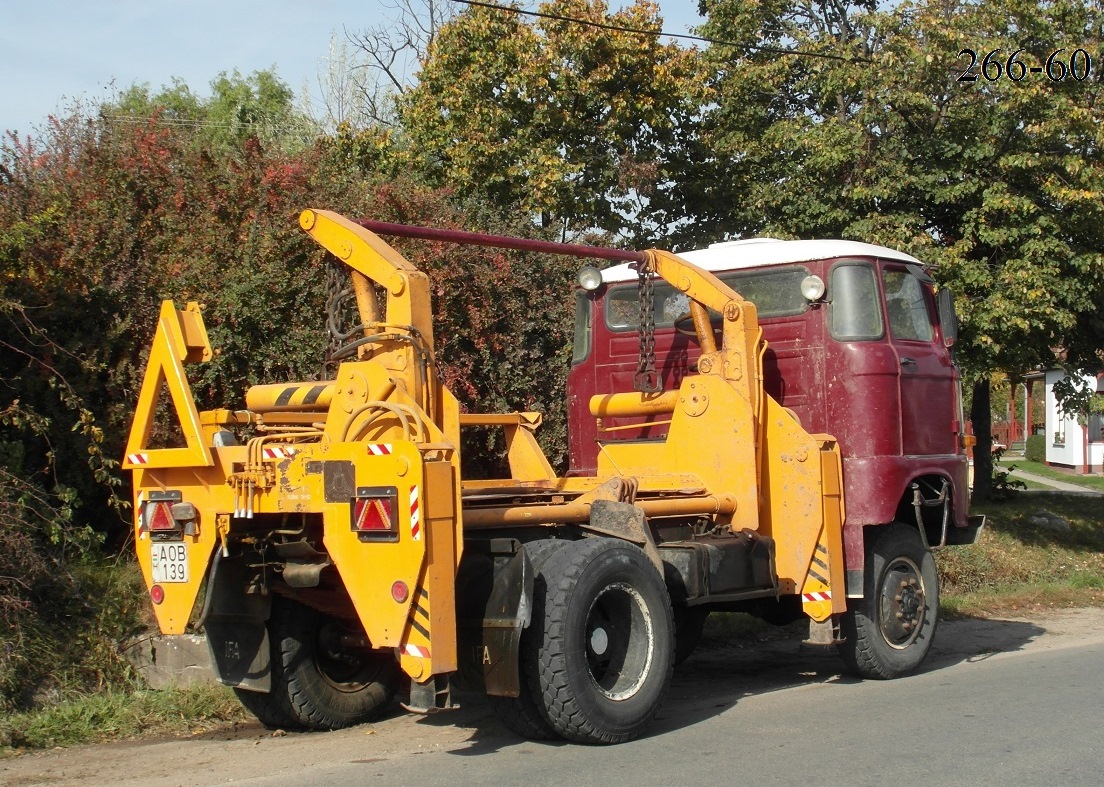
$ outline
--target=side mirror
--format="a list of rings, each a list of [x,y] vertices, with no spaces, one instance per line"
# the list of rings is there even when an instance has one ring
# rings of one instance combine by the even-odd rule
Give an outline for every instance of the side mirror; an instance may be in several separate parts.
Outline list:
[[[958,332],[958,319],[954,303],[954,296],[950,289],[943,287],[937,292],[937,310],[945,346],[951,348],[956,344]]]

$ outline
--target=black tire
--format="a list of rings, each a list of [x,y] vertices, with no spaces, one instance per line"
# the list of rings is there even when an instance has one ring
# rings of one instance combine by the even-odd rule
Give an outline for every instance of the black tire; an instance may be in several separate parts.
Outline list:
[[[341,635],[354,633],[337,620],[294,602],[285,602],[273,608],[274,629],[277,633],[283,673],[291,712],[303,727],[331,730],[359,724],[377,718],[392,703],[399,680],[399,667],[392,654],[342,646]]]
[[[639,547],[625,542],[602,537],[578,541],[555,553],[542,568],[546,581],[543,615],[543,636],[537,659],[544,714],[552,728],[564,738],[581,743],[619,743],[638,737],[656,714],[669,686],[674,656],[674,626],[670,601],[664,582]]]
[[[302,729],[303,726],[292,711],[282,667],[281,658],[275,633],[269,625],[268,638],[270,658],[271,688],[269,692],[261,692],[235,687],[234,692],[244,707],[260,721],[266,728],[289,730]]]
[[[674,608],[675,642],[673,666],[679,666],[693,653],[701,638],[705,622],[710,612],[699,607],[687,607],[683,606]]]
[[[492,696],[488,697],[491,708],[502,724],[521,737],[532,740],[556,740],[560,738],[548,721],[541,705],[536,653],[539,648],[542,634],[541,626],[545,580],[540,571],[550,557],[571,542],[561,539],[544,539],[525,543],[524,548],[535,573],[534,606],[531,624],[522,632],[519,650],[520,695],[516,698]]]
[[[283,678],[279,652],[274,652],[271,657],[270,666],[272,673],[272,683],[270,692],[261,692],[235,687],[234,692],[244,707],[266,727],[271,729],[295,730],[304,727],[292,711],[288,695],[286,682]],[[270,632],[270,644],[272,639]]]
[[[843,616],[842,627],[845,640],[838,648],[842,658],[852,672],[864,678],[890,679],[909,673],[919,666],[929,651],[937,628],[939,599],[938,576],[933,556],[923,543],[917,528],[895,522],[883,528],[868,546],[863,599],[849,599],[849,611]]]

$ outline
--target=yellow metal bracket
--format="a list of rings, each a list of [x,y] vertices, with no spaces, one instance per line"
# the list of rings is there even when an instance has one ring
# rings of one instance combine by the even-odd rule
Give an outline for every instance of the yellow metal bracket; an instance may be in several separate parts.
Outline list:
[[[171,300],[165,300],[162,305],[157,328],[139,395],[134,422],[129,435],[123,465],[124,469],[166,468],[175,467],[211,467],[213,463],[210,449],[203,441],[198,411],[183,367],[184,363],[210,360],[212,352],[198,304],[190,301],[184,309],[177,309]],[[184,438],[186,447],[147,449],[162,384],[168,389]]]

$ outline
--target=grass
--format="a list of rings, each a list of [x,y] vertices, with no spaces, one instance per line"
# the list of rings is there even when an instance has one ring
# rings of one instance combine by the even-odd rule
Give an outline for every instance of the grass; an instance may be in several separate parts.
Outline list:
[[[1043,497],[1020,493],[1005,502],[976,507],[975,512],[988,515],[987,525],[978,544],[941,550],[936,557],[941,577],[943,610],[950,616],[989,616],[1044,609],[1104,604],[1104,518],[1101,514],[1101,500],[1074,495],[1053,494]],[[1064,517],[1070,524],[1070,532],[1057,532],[1042,528],[1029,520],[1042,510]]]
[[[50,748],[149,735],[182,735],[206,732],[230,722],[250,719],[231,689],[220,685],[204,684],[190,687],[159,691],[131,691],[109,690],[35,710],[0,718],[0,756],[9,756],[21,750]]]
[[[1085,475],[1078,472],[1065,471],[1048,466],[1043,463],[1030,461],[1020,458],[1010,458],[1006,456],[999,463],[1004,466],[1013,465],[1019,470],[1055,480],[1074,484],[1098,491],[1104,492],[1104,475],[1091,474]]]

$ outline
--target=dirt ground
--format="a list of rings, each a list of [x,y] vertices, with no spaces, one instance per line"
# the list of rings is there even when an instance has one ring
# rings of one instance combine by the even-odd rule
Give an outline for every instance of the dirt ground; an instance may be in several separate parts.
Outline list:
[[[525,744],[499,726],[479,696],[461,695],[462,709],[429,717],[417,717],[398,711],[378,722],[332,733],[288,733],[269,731],[258,725],[241,725],[185,738],[135,740],[28,754],[0,761],[0,785],[180,785],[225,783],[279,774],[283,763],[381,762],[441,750],[476,753]],[[803,645],[797,638],[756,641],[705,642],[676,672],[669,697],[654,725],[656,735],[711,718],[725,702],[737,702],[740,697],[837,679],[840,673],[840,660],[831,650]],[[935,670],[1008,652],[1073,647],[1089,641],[1104,641],[1104,607],[1032,613],[1029,617],[943,621],[923,670]]]

